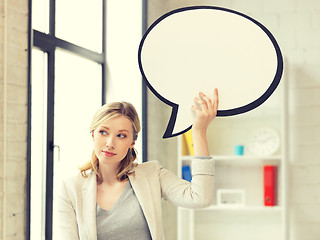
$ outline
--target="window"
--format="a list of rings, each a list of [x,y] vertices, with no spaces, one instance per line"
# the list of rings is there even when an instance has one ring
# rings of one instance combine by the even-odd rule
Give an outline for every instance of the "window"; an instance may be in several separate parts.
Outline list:
[[[28,185],[29,191],[28,218],[27,239],[52,239],[54,216],[53,217],[55,183],[61,178],[71,174],[78,165],[90,159],[91,153],[85,149],[92,150],[87,145],[91,144],[90,140],[89,127],[92,115],[104,102],[105,79],[104,75],[105,63],[105,0],[94,0],[89,2],[82,0],[71,0],[67,1],[57,0],[34,0],[29,3],[29,10],[32,14],[32,23],[29,27],[33,38],[31,45],[31,66],[29,97],[29,125],[30,132],[28,140],[31,142],[28,157]]]
[[[56,36],[59,38],[96,52],[101,53],[102,51],[102,29],[103,25],[102,20],[102,8],[103,2],[99,0],[90,1],[90,3],[86,0],[56,0]]]

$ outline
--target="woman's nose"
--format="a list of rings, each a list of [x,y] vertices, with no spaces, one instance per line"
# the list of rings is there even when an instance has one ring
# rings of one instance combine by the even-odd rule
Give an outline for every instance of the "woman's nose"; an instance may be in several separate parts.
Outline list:
[[[107,140],[106,145],[108,148],[114,149],[114,141],[113,137],[110,136]]]

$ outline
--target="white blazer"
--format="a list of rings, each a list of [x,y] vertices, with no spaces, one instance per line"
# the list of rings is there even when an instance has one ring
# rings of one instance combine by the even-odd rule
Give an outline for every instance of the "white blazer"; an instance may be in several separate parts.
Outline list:
[[[133,169],[134,173],[129,175],[129,180],[141,206],[148,224],[151,235],[153,240],[165,240],[162,223],[162,217],[161,200],[162,198],[178,206],[190,208],[197,208],[209,206],[213,200],[214,186],[214,161],[211,159],[194,159],[191,166],[193,175],[191,183],[180,178],[160,165],[157,161],[152,161],[140,164]],[[58,232],[58,240],[97,240],[96,221],[96,198],[97,186],[95,173],[91,172],[86,179],[81,175],[64,180],[61,185],[57,199],[56,215],[57,219],[54,223]]]

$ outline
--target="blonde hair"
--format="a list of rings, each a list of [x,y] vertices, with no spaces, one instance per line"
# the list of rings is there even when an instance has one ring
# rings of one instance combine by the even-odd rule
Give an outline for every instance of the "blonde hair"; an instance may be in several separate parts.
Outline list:
[[[139,118],[137,113],[134,107],[131,103],[125,102],[114,102],[107,104],[103,105],[95,114],[93,117],[90,128],[90,133],[92,133],[101,123],[113,118],[120,116],[124,116],[128,118],[132,122],[133,132],[133,140],[136,141],[141,128]],[[130,148],[127,153],[125,157],[120,163],[117,175],[117,179],[120,181],[127,179],[131,169],[135,166],[134,160],[136,159],[137,153],[134,148]],[[87,170],[93,170],[97,177],[97,182],[100,183],[103,181],[101,174],[99,172],[99,161],[93,149],[91,160],[84,164],[83,166],[79,167],[80,173],[83,177],[87,177]]]

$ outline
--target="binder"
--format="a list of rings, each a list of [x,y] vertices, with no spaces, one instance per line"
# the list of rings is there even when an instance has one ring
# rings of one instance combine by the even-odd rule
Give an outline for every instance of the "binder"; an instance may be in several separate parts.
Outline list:
[[[194,154],[193,137],[192,136],[192,129],[190,129],[190,130],[184,133],[183,136],[187,145],[188,152],[190,156],[193,156]]]
[[[264,205],[267,206],[275,206],[277,203],[277,166],[271,165],[266,165],[263,170],[264,182]]]
[[[192,178],[190,166],[188,165],[184,165],[186,166],[182,166],[182,178],[190,182],[191,182]]]

